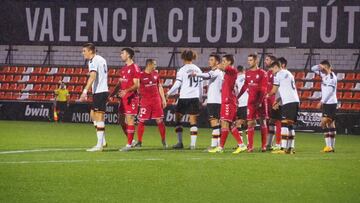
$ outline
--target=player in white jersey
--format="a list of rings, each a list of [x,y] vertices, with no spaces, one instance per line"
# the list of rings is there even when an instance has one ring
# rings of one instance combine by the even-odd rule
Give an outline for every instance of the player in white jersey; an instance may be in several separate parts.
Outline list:
[[[241,138],[243,139],[242,137],[243,131],[245,131],[247,127],[246,125],[247,117],[247,110],[248,96],[249,96],[247,91],[245,91],[243,95],[240,98],[239,96],[238,100],[237,117],[235,123],[237,129],[239,133]],[[238,74],[235,85],[236,91],[236,95],[239,93],[241,89],[244,84],[245,80],[245,72],[244,67],[239,65],[237,68],[238,72]]]
[[[297,119],[299,104],[300,101],[298,95],[295,84],[295,80],[291,72],[285,69],[281,69],[281,65],[278,61],[271,63],[271,67],[275,76],[274,79],[274,84],[272,89],[268,96],[275,95],[278,91],[280,97],[278,101],[274,104],[274,108],[278,108],[279,103],[281,99],[281,124],[282,122],[281,133],[282,138],[281,141],[281,149],[273,151],[272,153],[285,154],[291,154],[295,153],[295,132],[293,127]]]
[[[321,127],[323,128],[325,143],[326,145],[322,151],[326,153],[335,151],[335,141],[336,129],[335,122],[337,106],[337,98],[336,94],[337,84],[337,78],[335,74],[332,70],[332,68],[328,60],[324,60],[318,65],[312,66],[311,70],[322,77],[321,93],[322,93],[321,101],[319,104],[318,108],[322,108],[322,112]]]
[[[107,82],[108,74],[108,70],[106,60],[102,57],[96,54],[96,50],[94,44],[88,43],[84,45],[83,44],[82,53],[85,59],[88,60],[89,73],[89,77],[86,85],[80,97],[79,101],[83,102],[87,100],[87,94],[89,89],[92,88],[93,98],[93,102],[90,114],[92,120],[96,129],[97,139],[97,143],[94,147],[87,150],[88,152],[102,151],[104,146],[106,146],[105,135],[105,117],[106,105],[108,97],[108,86]]]
[[[176,108],[176,114],[175,118],[176,126],[175,130],[177,134],[178,138],[178,143],[173,146],[174,149],[180,149],[184,148],[182,140],[182,132],[183,130],[181,122],[182,116],[189,113],[190,132],[191,138],[190,149],[195,149],[198,130],[197,123],[197,118],[200,112],[199,105],[200,105],[199,100],[202,99],[202,90],[203,92],[202,79],[199,77],[193,77],[189,76],[194,72],[198,73],[202,73],[199,67],[192,63],[197,57],[195,52],[191,50],[185,50],[180,54],[184,64],[176,74],[176,80],[174,84],[171,89],[167,93],[166,97],[176,94],[180,87],[180,93]]]
[[[224,74],[218,67],[221,61],[220,56],[215,54],[211,54],[208,60],[208,64],[211,69],[208,73],[197,73],[195,72],[190,75],[193,77],[199,77],[205,80],[209,80],[207,95],[207,103],[206,101],[208,115],[210,124],[212,128],[212,135],[211,144],[210,148],[214,148],[219,145],[220,135],[220,117],[221,99],[220,94],[221,96],[221,90]]]

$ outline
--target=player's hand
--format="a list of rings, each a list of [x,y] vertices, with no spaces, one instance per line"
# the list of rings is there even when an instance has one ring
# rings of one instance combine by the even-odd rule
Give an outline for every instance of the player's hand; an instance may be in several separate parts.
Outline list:
[[[84,90],[81,95],[79,101],[82,102],[86,101],[87,99],[87,91]]]
[[[277,102],[275,102],[272,107],[274,110],[278,110],[279,108],[279,103]]]
[[[121,97],[124,97],[126,95],[127,91],[123,90],[121,91],[120,91],[119,95],[118,93],[119,97],[123,98]]]
[[[323,104],[321,103],[323,102],[319,102],[317,105],[317,109],[321,109]]]

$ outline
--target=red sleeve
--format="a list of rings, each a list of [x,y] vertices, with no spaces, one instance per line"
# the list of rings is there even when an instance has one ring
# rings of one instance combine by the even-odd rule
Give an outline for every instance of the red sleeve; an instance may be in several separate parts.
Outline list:
[[[237,74],[237,73],[236,69],[230,66],[226,66],[228,67],[225,67],[225,73],[230,74]]]
[[[263,74],[261,75],[263,75],[260,86],[261,87],[260,92],[260,101],[262,102],[264,99],[267,92],[268,80],[267,73],[264,71],[262,71]]]
[[[133,78],[135,79],[139,79],[140,77],[140,72],[141,74],[140,68],[136,65],[134,65],[134,69],[132,70],[134,70],[134,74]]]

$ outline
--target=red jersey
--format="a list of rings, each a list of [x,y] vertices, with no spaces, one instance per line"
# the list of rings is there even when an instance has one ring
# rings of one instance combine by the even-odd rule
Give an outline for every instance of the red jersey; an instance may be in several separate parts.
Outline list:
[[[272,70],[268,70],[267,73],[268,82],[267,83],[267,91],[268,93],[271,92],[273,86],[274,76]]]
[[[263,70],[259,68],[255,70],[247,70],[245,74],[245,81],[239,95],[240,96],[244,93],[247,88],[249,96],[248,99],[248,104],[257,104],[262,103],[267,92],[268,84],[267,73]]]
[[[235,103],[236,105],[236,96],[234,90],[235,83],[237,78],[237,73],[238,73],[235,67],[231,66],[227,66],[224,72],[225,72],[223,81],[221,93],[222,103]]]
[[[159,87],[160,81],[158,73],[155,71],[150,72],[152,73],[147,73],[144,71],[140,73],[140,86],[139,90],[140,98],[140,103],[143,104],[147,104],[161,101],[160,98]]]
[[[140,71],[140,67],[139,69],[138,65],[133,63],[134,64],[129,65],[129,66],[127,65],[121,68],[120,75],[121,80],[122,78],[121,85],[121,89],[124,90],[129,88],[133,86],[134,84],[133,78],[134,79],[138,79],[139,77]],[[137,95],[137,94],[136,90],[135,92],[129,92],[125,95],[125,99],[126,98],[130,96]]]

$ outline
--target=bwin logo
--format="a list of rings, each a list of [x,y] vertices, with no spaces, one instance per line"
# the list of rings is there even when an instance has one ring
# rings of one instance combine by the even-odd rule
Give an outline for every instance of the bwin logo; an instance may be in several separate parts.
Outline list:
[[[35,116],[48,117],[49,115],[49,109],[47,108],[44,109],[44,107],[42,104],[40,108],[31,108],[29,104],[28,106],[27,104],[25,112],[25,116]]]

